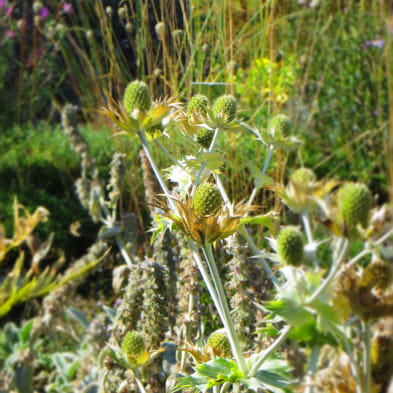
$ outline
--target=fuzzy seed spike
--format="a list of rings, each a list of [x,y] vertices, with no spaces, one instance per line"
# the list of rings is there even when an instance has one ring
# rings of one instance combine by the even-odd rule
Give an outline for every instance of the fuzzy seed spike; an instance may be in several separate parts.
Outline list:
[[[280,258],[284,263],[289,265],[296,266],[301,265],[303,258],[303,248],[304,244],[302,234],[296,227],[292,226],[286,226],[279,234],[277,240],[277,251]]]
[[[126,110],[129,114],[133,112],[136,109],[144,112],[149,110],[151,106],[151,99],[148,87],[144,82],[140,81],[134,81],[129,83],[124,92],[123,104]]]

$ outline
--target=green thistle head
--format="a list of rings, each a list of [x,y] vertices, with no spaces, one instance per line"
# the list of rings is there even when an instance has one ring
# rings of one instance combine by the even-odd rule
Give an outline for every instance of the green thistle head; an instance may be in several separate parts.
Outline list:
[[[212,357],[221,357],[228,358],[232,357],[232,353],[230,344],[226,334],[218,331],[219,332],[214,332],[209,336],[207,341],[205,345],[205,351],[209,353]]]
[[[146,352],[144,339],[141,334],[136,331],[127,332],[123,339],[121,346],[122,351],[127,358],[131,365],[136,365],[141,362],[139,360],[143,357]]]
[[[378,260],[369,264],[364,270],[360,280],[360,286],[370,288],[374,288],[380,290],[384,290],[392,283],[393,277],[393,270],[391,265],[387,262],[382,260]]]
[[[222,203],[222,199],[220,194],[216,186],[210,183],[206,182],[199,185],[197,188],[193,197],[193,202],[194,208],[196,213],[202,215],[208,215],[212,214],[220,207]]]
[[[224,95],[217,98],[213,106],[212,110],[215,118],[220,119],[226,123],[228,123],[234,120],[236,115],[237,107],[237,102],[233,96],[229,95]]]
[[[304,188],[308,188],[311,183],[315,183],[316,181],[316,176],[314,172],[310,169],[303,167],[298,169],[293,172],[290,178],[292,182]]]
[[[134,81],[129,83],[124,92],[123,104],[126,110],[129,114],[133,112],[136,109],[144,112],[150,109],[151,105],[151,99],[148,87],[144,82],[140,81]]]
[[[277,240],[277,251],[280,258],[284,263],[289,265],[296,266],[301,265],[303,258],[303,246],[304,246],[302,234],[296,227],[292,226],[286,226],[279,234]]]
[[[205,148],[209,148],[212,141],[214,135],[214,131],[206,129],[207,128],[200,128],[200,129],[197,134],[196,138],[196,142]]]
[[[199,114],[203,116],[206,116],[208,106],[209,102],[207,97],[203,95],[199,94],[197,94],[192,97],[189,101],[187,107],[187,111],[188,115],[197,114]]]
[[[280,114],[275,116],[269,121],[268,126],[268,132],[275,136],[288,136],[290,132],[292,127],[292,123],[291,119],[287,116],[283,114]]]
[[[369,212],[372,204],[372,197],[370,192],[366,185],[359,183],[345,183],[340,189],[337,194],[338,214],[338,224],[340,229],[344,236],[351,237],[357,237],[357,227],[360,223],[361,227],[366,227],[368,223]]]

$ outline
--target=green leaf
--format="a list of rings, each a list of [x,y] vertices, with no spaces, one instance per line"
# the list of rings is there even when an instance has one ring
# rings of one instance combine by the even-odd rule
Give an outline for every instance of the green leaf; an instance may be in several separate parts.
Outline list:
[[[30,337],[32,332],[34,320],[29,320],[31,321],[26,322],[22,328],[20,329],[20,333],[19,333],[21,340],[23,343],[27,343],[30,341]]]
[[[292,326],[301,326],[305,324],[310,322],[313,318],[312,314],[308,311],[301,305],[295,301],[291,299],[287,299],[282,299],[266,302],[265,308],[270,311],[280,316],[285,320]]]
[[[267,227],[269,230],[273,230],[276,226],[277,220],[276,216],[271,212],[269,212],[268,214],[251,217],[247,217],[243,218],[240,220],[241,224],[245,224],[260,225]]]

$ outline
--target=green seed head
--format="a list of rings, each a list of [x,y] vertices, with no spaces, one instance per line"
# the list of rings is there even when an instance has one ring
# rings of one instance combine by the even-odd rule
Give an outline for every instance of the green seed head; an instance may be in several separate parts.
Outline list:
[[[194,114],[199,114],[203,116],[205,116],[207,112],[208,104],[208,99],[206,96],[198,94],[199,95],[194,95],[189,101],[187,107],[187,112],[189,115]]]
[[[137,331],[132,331],[127,333],[124,337],[122,342],[121,347],[122,352],[126,355],[128,359],[137,360],[140,356],[144,354],[145,350],[145,344],[144,339]]]
[[[129,83],[125,90],[123,102],[125,108],[128,113],[132,113],[136,109],[142,111],[146,111],[150,109],[151,104],[151,100],[149,90],[147,86],[144,82],[140,81],[134,81]]]
[[[281,136],[287,136],[290,132],[292,127],[292,123],[291,119],[287,116],[283,114],[280,114],[275,116],[269,121],[268,126],[268,132],[272,134],[272,135]]]
[[[388,262],[381,260],[370,263],[363,272],[360,281],[360,286],[370,288],[374,288],[379,290],[383,290],[387,288],[392,282],[393,276],[392,266]]]
[[[303,238],[301,233],[296,227],[290,226],[286,226],[279,234],[277,240],[277,251],[280,258],[284,263],[290,265],[297,266],[301,265],[303,258]]]
[[[337,194],[338,212],[338,224],[343,234],[348,237],[356,237],[357,233],[357,227],[359,224],[363,227],[367,227],[369,213],[372,203],[372,197],[370,192],[366,185],[359,183],[345,183],[340,189]]]
[[[207,128],[200,128],[196,137],[196,142],[205,148],[209,148],[214,135],[214,131],[206,129]]]
[[[202,215],[209,215],[214,213],[221,205],[222,199],[218,190],[216,186],[210,183],[205,182],[199,185],[197,188],[193,197],[193,203],[196,213]]]
[[[307,188],[311,183],[315,183],[316,181],[316,176],[314,172],[310,169],[303,167],[298,169],[293,172],[290,178],[293,183],[295,183],[304,188]]]
[[[232,357],[231,347],[228,339],[225,333],[218,332],[214,332],[209,336],[204,349],[214,357],[221,357],[228,358]]]
[[[235,117],[237,109],[237,103],[234,97],[227,95],[222,96],[218,97],[213,106],[212,110],[215,118],[218,119],[222,119],[226,123],[233,121]]]

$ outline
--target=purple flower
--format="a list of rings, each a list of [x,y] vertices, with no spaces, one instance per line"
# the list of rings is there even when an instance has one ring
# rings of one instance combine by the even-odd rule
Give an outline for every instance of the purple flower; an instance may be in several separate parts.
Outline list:
[[[365,46],[368,47],[383,48],[385,44],[385,41],[381,39],[377,39],[375,40],[368,40],[365,42]]]
[[[46,19],[49,15],[49,11],[47,7],[42,7],[40,10],[40,15],[42,19]]]
[[[72,12],[72,4],[70,3],[65,2],[63,6],[63,12],[67,14],[71,14]]]
[[[11,16],[13,12],[13,7],[8,7],[6,11],[6,14],[9,16]]]
[[[7,6],[7,0],[0,0],[0,9],[5,9]]]

